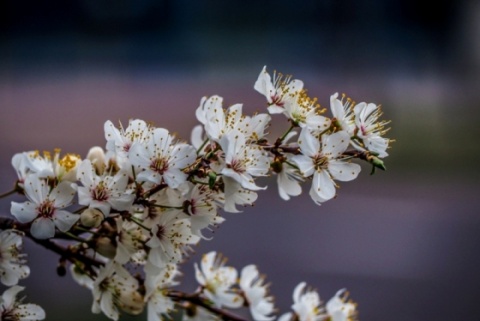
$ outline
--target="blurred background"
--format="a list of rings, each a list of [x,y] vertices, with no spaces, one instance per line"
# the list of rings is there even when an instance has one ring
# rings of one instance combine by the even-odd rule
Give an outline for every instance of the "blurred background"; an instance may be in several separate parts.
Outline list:
[[[278,198],[274,178],[263,181],[271,187],[260,194],[255,206],[237,214],[225,214],[226,222],[215,231],[213,240],[201,242],[183,268],[185,289],[194,290],[193,262],[212,248],[225,254],[237,269],[254,262],[267,277],[281,314],[290,309],[293,288],[303,280],[318,290],[325,301],[341,288],[348,288],[353,299],[359,303],[360,320],[421,321],[480,320],[480,273],[479,151],[480,81],[480,1],[470,0],[424,2],[409,0],[238,1],[135,0],[0,1],[0,192],[9,190],[16,178],[10,163],[13,153],[35,149],[50,150],[57,148],[85,156],[91,145],[105,146],[103,125],[106,120],[127,122],[131,118],[140,118],[169,129],[188,141],[191,128],[197,123],[194,112],[202,96],[217,94],[224,97],[225,106],[241,102],[247,114],[265,110],[265,99],[252,88],[263,65],[303,80],[312,95],[327,109],[331,93],[345,93],[354,100],[382,104],[385,119],[392,119],[390,137],[396,140],[385,161],[388,171],[369,176],[370,167],[366,166],[357,181],[342,184],[338,198],[318,207],[305,194],[287,203]],[[57,257],[28,241],[25,246],[33,273],[19,284],[27,286],[27,300],[44,306],[49,320],[108,320],[90,315],[91,294],[67,277],[56,277]],[[270,133],[278,135],[289,124],[279,115]],[[12,197],[0,201],[0,210],[8,215],[11,201],[22,198]]]

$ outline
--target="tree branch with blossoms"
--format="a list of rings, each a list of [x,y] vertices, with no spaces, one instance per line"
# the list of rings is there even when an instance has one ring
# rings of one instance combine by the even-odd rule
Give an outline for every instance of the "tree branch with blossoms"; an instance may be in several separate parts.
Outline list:
[[[190,254],[190,247],[206,238],[204,233],[225,222],[224,213],[240,211],[236,207],[251,205],[257,200],[259,191],[267,188],[257,184],[257,177],[276,175],[279,196],[285,200],[301,195],[304,184],[310,185],[309,196],[319,205],[335,197],[338,183],[354,180],[361,171],[360,165],[352,161],[363,161],[385,171],[383,160],[392,141],[384,136],[389,122],[381,120],[382,113],[379,105],[363,102],[356,104],[350,99],[333,94],[330,98],[331,117],[326,116],[316,99],[309,96],[302,81],[275,73],[271,75],[263,68],[253,88],[267,99],[267,113],[245,116],[239,103],[224,109],[222,96],[203,97],[195,113],[200,124],[193,129],[190,143],[180,141],[167,130],[138,119],[131,119],[126,128],[107,121],[104,126],[106,148],[92,147],[83,160],[79,155],[31,151],[16,153],[11,160],[18,177],[13,190],[0,195],[2,199],[16,193],[25,196],[25,202],[11,202],[10,217],[0,217],[0,282],[9,287],[1,298],[0,319],[25,320],[43,320],[46,314],[41,307],[16,301],[16,294],[24,289],[16,284],[31,273],[21,246],[25,236],[59,256],[58,275],[65,275],[68,269],[76,282],[90,290],[93,298],[92,313],[101,313],[113,320],[118,320],[122,313],[139,315],[146,309],[148,321],[158,321],[180,312],[183,320],[246,320],[230,311],[247,307],[253,320],[305,321],[309,320],[336,321],[357,319],[357,309],[345,290],[341,290],[324,305],[317,293],[302,282],[294,289],[292,311],[277,317],[274,301],[262,276],[255,265],[248,265],[239,272],[215,251],[204,254],[199,264],[194,264],[195,276],[199,286],[195,293],[188,294],[174,288],[179,284],[180,266]],[[285,115],[290,125],[281,136],[271,140],[267,132],[274,114]]]

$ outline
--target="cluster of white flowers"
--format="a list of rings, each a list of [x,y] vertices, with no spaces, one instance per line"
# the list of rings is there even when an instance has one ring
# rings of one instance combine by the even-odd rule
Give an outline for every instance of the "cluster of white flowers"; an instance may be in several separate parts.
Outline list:
[[[340,290],[324,305],[320,298],[318,293],[314,290],[306,289],[306,282],[302,282],[294,288],[293,299],[294,303],[291,308],[294,311],[286,313],[279,317],[278,321],[289,321],[293,320],[306,321],[352,321],[357,320],[357,316],[356,303],[348,299],[348,295],[344,289]]]
[[[384,170],[383,162],[390,140],[384,137],[387,122],[379,120],[381,113],[378,105],[370,103],[354,104],[351,100],[332,95],[330,100],[332,119],[325,116],[316,99],[308,96],[302,81],[275,74],[271,77],[264,67],[253,87],[267,98],[268,113],[259,113],[252,116],[243,115],[241,103],[225,108],[220,96],[203,97],[195,114],[200,124],[192,130],[191,144],[177,140],[167,129],[156,127],[140,119],[130,120],[127,127],[117,127],[109,120],[104,125],[106,148],[92,147],[85,159],[71,153],[61,157],[59,149],[53,153],[32,151],[15,154],[11,162],[19,177],[14,190],[25,195],[26,202],[11,202],[11,213],[17,221],[16,228],[22,231],[6,230],[0,234],[0,263],[1,281],[10,287],[29,274],[23,255],[18,252],[23,232],[41,243],[47,241],[62,255],[62,264],[69,260],[74,279],[93,293],[92,313],[102,313],[116,321],[122,311],[135,315],[148,308],[148,321],[160,320],[179,307],[185,309],[184,320],[214,319],[223,313],[221,309],[247,306],[254,320],[275,320],[273,297],[269,296],[264,280],[254,265],[246,266],[239,275],[234,268],[225,266],[220,256],[213,252],[204,256],[199,267],[195,265],[196,277],[201,286],[196,295],[185,295],[170,288],[178,284],[179,265],[188,254],[191,246],[208,237],[204,233],[223,222],[222,212],[238,212],[238,206],[253,205],[264,186],[259,186],[256,178],[276,174],[279,194],[285,201],[302,193],[302,182],[311,181],[310,195],[315,203],[320,204],[336,196],[337,181],[350,181],[356,178],[361,168],[353,159],[363,160]],[[354,320],[356,307],[338,294],[323,307],[315,291],[306,291],[302,282],[295,290],[293,312],[282,316],[279,320]],[[268,134],[271,118],[270,114],[284,114],[291,123],[283,136],[269,143]],[[70,240],[68,248],[51,242],[55,237]]]

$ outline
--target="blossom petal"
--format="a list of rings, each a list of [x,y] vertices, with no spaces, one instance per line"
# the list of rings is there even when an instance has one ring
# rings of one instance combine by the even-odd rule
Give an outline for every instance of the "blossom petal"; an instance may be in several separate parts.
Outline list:
[[[327,200],[332,199],[335,195],[335,186],[333,181],[328,173],[324,170],[315,173],[313,177],[311,190],[315,192],[319,196],[323,199]]]
[[[33,304],[22,304],[16,309],[15,310],[16,314],[19,316],[21,321],[28,321],[41,320],[45,319],[46,315],[44,310],[39,305]]]
[[[346,150],[348,146],[350,141],[350,137],[348,133],[344,131],[340,131],[330,135],[322,135],[322,154],[330,158],[336,158],[342,154]]]
[[[38,239],[45,239],[53,237],[55,234],[55,225],[51,218],[39,217],[33,221],[30,231],[33,236]]]
[[[269,103],[272,103],[272,97],[276,94],[276,90],[272,83],[270,74],[266,71],[266,66],[264,66],[257,79],[254,85],[254,89],[258,92],[266,97]]]
[[[177,144],[170,154],[169,165],[178,168],[182,169],[191,165],[195,161],[196,157],[196,151],[194,147],[190,145],[186,144]]]
[[[312,175],[314,172],[314,165],[312,160],[310,157],[302,155],[296,155],[292,157],[292,161],[297,165],[300,171],[304,177],[308,177]]]
[[[287,200],[291,199],[290,198],[290,194],[292,196],[297,196],[301,194],[302,190],[302,189],[298,181],[294,178],[290,177],[286,171],[287,170],[284,170],[278,174],[277,181],[279,193],[282,199]],[[283,165],[284,167],[289,165]]]
[[[303,129],[300,134],[298,142],[303,155],[311,157],[319,153],[320,147],[320,143],[318,139],[318,138],[311,134],[310,130],[308,129]]]
[[[313,115],[307,117],[306,122],[307,127],[313,130],[318,133],[324,131],[329,128],[331,124],[331,120],[329,118],[319,115]]]
[[[32,201],[37,204],[43,203],[48,194],[49,188],[44,180],[39,178],[37,175],[28,175],[25,180],[24,185],[24,190],[27,197]]]
[[[19,203],[15,202],[11,202],[11,214],[21,223],[28,223],[35,219],[38,215],[35,204],[29,201],[25,201],[27,202]]]
[[[71,213],[67,211],[61,210],[56,210],[53,216],[53,221],[60,231],[65,232],[69,230],[77,221],[79,219],[79,215]]]
[[[356,178],[361,170],[360,165],[353,163],[348,163],[343,161],[335,160],[330,160],[328,166],[328,170],[333,177],[337,180],[342,181],[350,181]]]
[[[56,208],[62,208],[67,206],[70,205],[75,195],[75,191],[73,187],[72,189],[71,183],[66,181],[62,181],[53,189],[49,195],[49,199],[53,201]]]
[[[15,299],[17,294],[24,289],[24,287],[16,285],[15,285],[10,288],[4,291],[1,298],[3,302],[2,301],[2,306],[8,308],[12,308],[15,303]]]

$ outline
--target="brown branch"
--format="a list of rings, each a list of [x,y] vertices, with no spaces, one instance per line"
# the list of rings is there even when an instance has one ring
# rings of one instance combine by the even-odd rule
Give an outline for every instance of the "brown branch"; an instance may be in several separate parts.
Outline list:
[[[214,307],[207,303],[206,300],[201,297],[197,294],[191,295],[184,293],[180,291],[176,291],[172,290],[167,293],[167,296],[171,298],[177,302],[187,302],[202,307],[218,316],[225,321],[249,321],[241,317],[226,310],[223,310],[219,308]]]
[[[29,238],[34,242],[55,253],[61,256],[61,258],[69,261],[73,263],[79,261],[90,267],[93,266],[99,267],[105,264],[81,253],[68,246],[64,247],[55,242],[51,239],[43,240],[37,239],[31,235],[30,230],[30,224],[23,224],[18,222],[11,218],[0,216],[0,229],[2,230],[13,229],[21,231]]]
[[[343,155],[360,159],[368,162],[371,164],[375,167],[383,170],[387,170],[382,160],[372,153],[368,151],[349,150],[344,152],[343,151]]]

